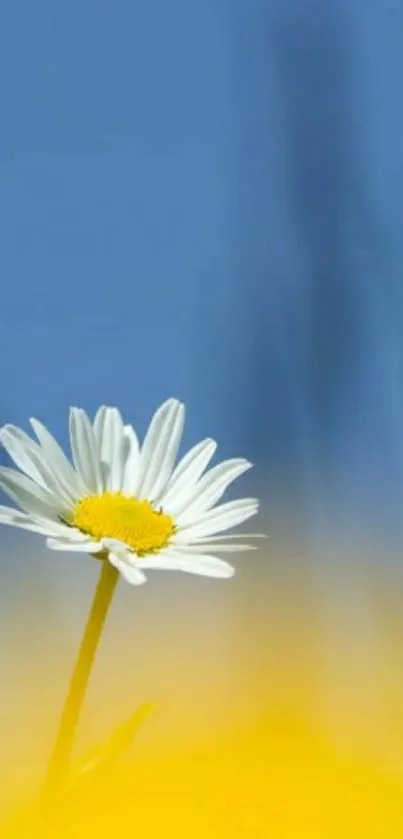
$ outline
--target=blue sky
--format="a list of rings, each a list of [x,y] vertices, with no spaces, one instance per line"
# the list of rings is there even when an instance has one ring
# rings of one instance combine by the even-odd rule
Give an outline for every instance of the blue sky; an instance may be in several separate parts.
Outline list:
[[[302,499],[316,482],[340,482],[341,490],[364,495],[376,484],[386,504],[389,486],[399,493],[403,485],[401,369],[403,128],[400,103],[402,9],[379,0],[327,1],[227,0],[128,2],[20,2],[0,9],[0,232],[1,309],[0,314],[0,419],[25,425],[30,415],[40,416],[65,443],[68,405],[79,404],[93,411],[100,402],[116,403],[142,429],[157,403],[174,394],[189,403],[188,443],[205,434],[219,438],[222,455],[243,454],[269,466],[271,476],[284,471]]]
[[[194,433],[206,433],[208,420],[217,434],[226,428],[230,411],[242,411],[233,370],[246,364],[236,345],[239,340],[232,313],[236,283],[230,259],[234,236],[230,196],[231,148],[236,113],[231,113],[230,49],[228,23],[216,3],[192,4],[177,1],[172,3],[72,3],[55,9],[55,3],[16,4],[1,11],[3,78],[8,79],[2,90],[0,107],[5,117],[0,139],[0,225],[2,232],[0,268],[3,279],[1,326],[2,418],[22,422],[32,413],[41,415],[63,436],[68,404],[80,404],[92,410],[101,402],[115,402],[142,424],[160,400],[174,394],[192,403]]]

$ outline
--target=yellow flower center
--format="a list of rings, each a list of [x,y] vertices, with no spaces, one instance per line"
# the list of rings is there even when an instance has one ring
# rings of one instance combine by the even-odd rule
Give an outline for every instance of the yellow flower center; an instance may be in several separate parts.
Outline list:
[[[83,497],[75,508],[70,524],[96,539],[107,538],[117,539],[127,544],[136,554],[141,555],[156,552],[166,546],[175,529],[174,521],[171,517],[153,508],[149,501],[125,496],[121,493],[113,493],[107,492],[100,496]]]

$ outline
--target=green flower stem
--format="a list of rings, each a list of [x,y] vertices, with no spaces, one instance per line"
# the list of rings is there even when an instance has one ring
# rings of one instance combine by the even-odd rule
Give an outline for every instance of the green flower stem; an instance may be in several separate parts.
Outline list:
[[[95,656],[112,599],[119,577],[117,570],[112,566],[108,560],[103,560],[99,579],[91,610],[89,615],[63,709],[60,723],[55,742],[48,766],[45,788],[45,797],[51,799],[58,795],[63,786],[69,770],[74,738],[85,696],[86,691]]]

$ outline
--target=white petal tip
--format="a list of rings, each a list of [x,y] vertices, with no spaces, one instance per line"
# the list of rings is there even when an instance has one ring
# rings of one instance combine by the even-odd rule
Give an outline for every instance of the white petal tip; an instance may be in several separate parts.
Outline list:
[[[140,577],[139,572],[134,575],[128,574],[121,571],[121,575],[125,581],[130,585],[137,586],[145,584],[147,580],[146,576],[144,575]]]
[[[234,566],[228,566],[227,569],[220,569],[215,570],[205,575],[209,577],[216,579],[229,579],[235,576],[236,572]]]
[[[175,397],[171,397],[166,400],[160,407],[160,409],[164,408],[164,409],[177,407],[181,407],[184,408],[184,404],[178,399]]]
[[[121,575],[123,579],[131,585],[142,585],[147,581],[147,577],[140,569],[135,567],[129,563],[123,558],[122,554],[110,553],[108,558],[110,563],[116,568]]]

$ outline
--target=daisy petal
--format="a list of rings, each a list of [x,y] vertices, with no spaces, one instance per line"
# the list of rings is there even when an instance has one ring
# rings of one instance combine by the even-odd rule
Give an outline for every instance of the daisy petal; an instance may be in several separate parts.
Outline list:
[[[231,541],[235,539],[267,538],[267,534],[255,533],[240,533],[239,532],[218,536],[205,536],[196,538],[191,540],[192,544],[203,545],[206,541],[211,542],[218,543],[226,540],[231,539]]]
[[[104,489],[111,492],[117,492],[121,489],[123,477],[124,465],[124,430],[123,421],[119,411],[113,407],[103,406],[97,413],[94,423],[94,431],[99,459],[101,463],[102,476]]]
[[[90,541],[73,542],[67,539],[63,540],[64,539],[47,538],[46,543],[48,548],[53,550],[71,552],[79,552],[91,554],[99,553],[102,549],[102,542]]]
[[[184,407],[178,400],[170,399],[157,410],[152,419],[140,453],[139,474],[137,493],[139,498],[146,498],[153,501],[163,489],[171,476],[174,463],[181,440],[184,420]]]
[[[49,463],[53,464],[53,469],[66,490],[72,498],[76,500],[88,491],[80,475],[76,473],[63,451],[53,436],[40,421],[31,417],[30,422],[41,446],[44,455]]]
[[[37,450],[39,447],[27,434],[17,427],[10,425],[5,425],[0,432],[0,441],[17,467],[35,482],[42,486],[45,486],[42,475],[29,455],[36,445]]]
[[[47,535],[52,536],[70,541],[82,542],[88,540],[88,537],[80,531],[75,528],[65,524],[61,521],[54,522],[39,516],[31,514],[30,518],[34,525],[42,528],[43,532],[47,531]]]
[[[101,406],[98,410],[95,417],[93,425],[94,434],[98,456],[100,463],[101,473],[104,491],[108,488],[109,477],[110,473],[110,464],[109,466],[110,454],[109,447],[110,435],[106,433],[107,418],[111,409],[106,406]]]
[[[75,500],[71,494],[64,486],[57,473],[52,468],[39,445],[19,429],[12,426],[5,426],[0,434],[4,446],[18,467],[37,483],[51,494],[60,508],[72,510]]]
[[[197,575],[219,578],[228,578],[233,576],[235,572],[233,567],[228,563],[213,556],[204,555],[200,554],[196,555],[188,555],[168,550],[156,555],[152,555],[138,559],[138,566],[145,570],[175,570]]]
[[[165,491],[158,499],[165,509],[169,510],[174,509],[174,505],[179,506],[183,498],[185,501],[189,496],[192,489],[204,471],[216,451],[217,445],[215,441],[211,439],[206,439],[192,448],[179,462],[173,473]]]
[[[124,438],[126,447],[125,458],[122,481],[122,492],[128,496],[136,495],[140,450],[138,439],[134,429],[127,424],[124,428]]]
[[[94,433],[97,449],[99,459],[101,459],[103,441],[104,429],[106,417],[108,411],[108,407],[103,405],[98,410],[95,416],[93,427]]]
[[[130,555],[126,552],[122,551],[112,551],[108,557],[109,561],[119,572],[127,583],[133,586],[140,586],[147,581],[146,575],[136,567],[130,559]]]
[[[179,508],[174,509],[172,514],[176,515],[178,526],[185,526],[192,523],[194,520],[199,518],[201,513],[211,508],[221,497],[230,484],[237,478],[251,468],[252,464],[244,459],[232,459],[219,464],[204,475],[196,485],[188,500],[180,504]]]
[[[189,544],[180,544],[173,541],[173,544],[178,552],[184,551],[190,554],[199,554],[204,551],[211,552],[234,552],[244,552],[252,550],[256,550],[256,546],[240,543],[233,544],[221,542],[215,543],[214,541],[208,542],[207,541],[202,543],[198,542]],[[229,538],[230,534],[226,537]]]
[[[112,538],[107,537],[102,539],[102,545],[104,549],[108,551],[117,555],[122,554],[126,555],[130,549],[128,545],[124,542],[120,540]]]
[[[26,514],[4,506],[0,506],[0,523],[16,527],[34,532],[42,533],[44,535],[50,535],[49,531],[44,531],[40,526],[36,526],[30,516]]]
[[[124,445],[125,442],[123,421],[119,411],[115,408],[111,408],[108,413],[106,425],[106,434],[109,434],[109,442],[107,442],[107,449],[109,445],[110,456],[109,463],[110,468],[108,489],[112,492],[117,492],[121,490],[124,467],[124,456],[125,452]]]
[[[35,515],[28,515],[7,507],[0,506],[0,523],[5,524],[47,536],[53,536],[72,539],[79,541],[85,538],[82,534],[61,523]]]
[[[54,519],[63,511],[59,509],[51,495],[42,487],[35,483],[30,479],[15,470],[4,467],[0,467],[0,487],[27,513],[33,513]]]
[[[123,578],[131,585],[140,585],[145,583],[147,579],[145,575],[140,569],[135,567],[124,560],[119,555],[113,554],[109,554],[109,560],[113,566],[117,569]]]
[[[27,515],[19,510],[2,505],[0,505],[0,522],[7,522],[8,519],[14,519],[21,518],[21,520],[25,520],[29,518]]]
[[[71,408],[70,413],[70,440],[73,459],[76,469],[81,475],[86,486],[91,494],[96,494],[102,490],[102,485],[99,461],[96,448],[94,432],[92,426],[88,417],[84,410],[77,408]]]
[[[257,499],[240,499],[235,501],[227,502],[201,515],[199,520],[192,525],[185,527],[179,531],[181,538],[186,538],[191,542],[198,537],[211,536],[222,531],[227,530],[238,525],[258,512],[259,506]]]

